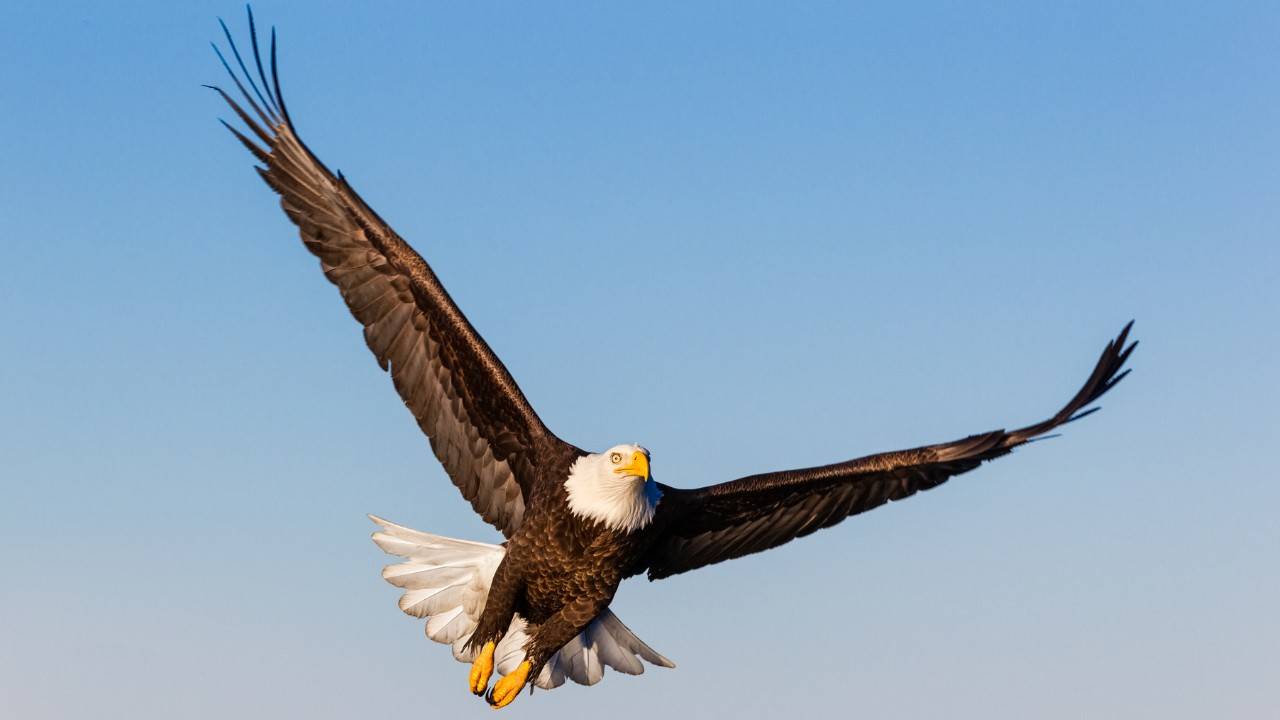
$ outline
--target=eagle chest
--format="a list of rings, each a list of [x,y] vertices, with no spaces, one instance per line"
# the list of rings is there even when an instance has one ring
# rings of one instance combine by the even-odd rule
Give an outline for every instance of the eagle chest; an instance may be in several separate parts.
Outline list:
[[[524,526],[510,557],[524,583],[526,599],[532,616],[549,615],[570,601],[587,598],[611,599],[623,576],[623,568],[628,567],[637,549],[637,538],[608,530],[594,523],[585,524],[570,515],[542,516],[543,521]]]

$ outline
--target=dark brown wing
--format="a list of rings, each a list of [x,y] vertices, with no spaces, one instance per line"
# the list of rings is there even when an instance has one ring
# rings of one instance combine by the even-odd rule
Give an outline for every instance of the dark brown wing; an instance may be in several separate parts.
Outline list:
[[[424,260],[366,205],[340,174],[336,176],[300,142],[278,89],[274,29],[270,47],[272,84],[266,81],[251,12],[249,18],[259,89],[223,23],[223,30],[245,81],[232,70],[219,50],[219,56],[252,114],[220,88],[215,88],[258,141],[226,125],[265,167],[256,168],[268,185],[280,194],[283,210],[298,227],[306,247],[319,258],[326,277],[337,286],[350,311],[363,326],[366,341],[384,371],[389,369],[395,388],[430,440],[430,445],[451,478],[479,515],[509,537],[520,524],[540,453],[564,444],[546,429],[502,363],[459,310]]]
[[[934,487],[987,461],[1009,453],[1012,449],[1059,426],[1085,416],[1098,409],[1085,409],[1129,373],[1120,370],[1137,343],[1126,345],[1131,321],[1103,352],[1090,378],[1071,401],[1049,420],[1014,431],[996,430],[949,443],[873,455],[833,465],[750,476],[722,484],[691,490],[664,487],[653,528],[659,536],[648,559],[648,575],[654,580],[771,548],[837,523],[845,518]]]

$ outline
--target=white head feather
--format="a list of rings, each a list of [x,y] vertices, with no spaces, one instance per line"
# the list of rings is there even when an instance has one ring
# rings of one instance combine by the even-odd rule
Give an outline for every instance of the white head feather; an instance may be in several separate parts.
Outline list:
[[[661,492],[648,473],[649,450],[637,445],[624,444],[615,446],[604,452],[582,456],[571,467],[565,486],[571,511],[580,517],[597,521],[616,531],[634,532],[648,525],[652,520]]]

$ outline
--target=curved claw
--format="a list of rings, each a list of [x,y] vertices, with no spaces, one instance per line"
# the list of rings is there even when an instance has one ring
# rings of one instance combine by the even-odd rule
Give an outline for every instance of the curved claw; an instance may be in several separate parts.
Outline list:
[[[495,683],[493,687],[486,695],[486,699],[493,709],[499,709],[513,702],[527,683],[531,668],[531,663],[527,660],[520,663],[518,667],[510,674],[503,677]]]

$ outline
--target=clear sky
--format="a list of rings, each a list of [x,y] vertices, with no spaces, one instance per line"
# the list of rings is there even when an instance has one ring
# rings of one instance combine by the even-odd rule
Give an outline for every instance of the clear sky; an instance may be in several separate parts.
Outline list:
[[[555,432],[588,449],[635,441],[651,448],[658,479],[684,487],[932,442],[1041,419],[1076,391],[1105,342],[1132,316],[1141,342],[1130,376],[1085,423],[937,489],[774,551],[662,582],[626,582],[613,605],[621,618],[680,667],[523,697],[506,712],[528,718],[831,715],[884,718],[1275,717],[1280,705],[1277,445],[1280,441],[1280,10],[1275,3],[807,3],[802,9],[758,4],[262,3],[259,20],[280,27],[282,84],[304,139],[424,254]],[[215,121],[230,114],[201,83],[225,81],[210,48],[219,14],[244,33],[237,3],[10,3],[1,26],[0,237],[7,265],[0,286],[0,628],[0,716],[17,718],[492,717],[465,689],[466,669],[397,610],[365,512],[452,537],[496,540],[453,488],[245,153]]]

